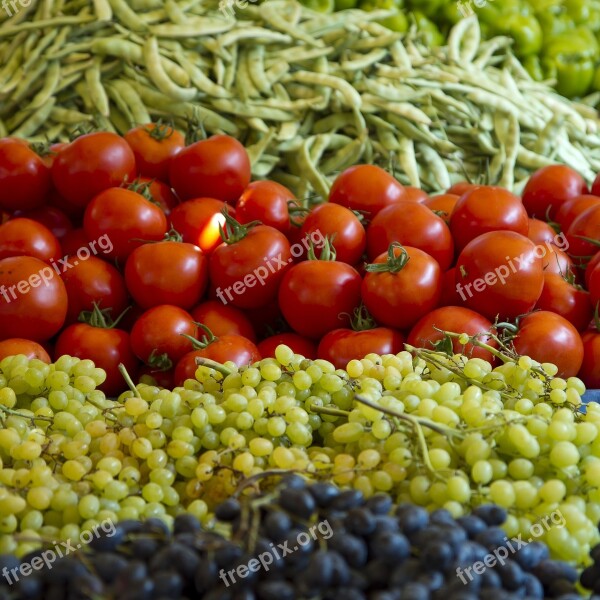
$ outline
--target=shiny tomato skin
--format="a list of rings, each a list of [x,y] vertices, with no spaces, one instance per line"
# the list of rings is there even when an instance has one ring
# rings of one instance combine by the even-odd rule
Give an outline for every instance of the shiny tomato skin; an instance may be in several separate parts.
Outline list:
[[[178,131],[169,126],[150,123],[137,126],[128,131],[123,137],[133,151],[138,172],[141,176],[166,182],[168,181],[169,167],[171,159],[185,147],[185,137]]]
[[[236,219],[241,223],[245,224],[254,221],[259,221],[263,224],[273,227],[285,234],[290,230],[290,219],[288,202],[295,201],[295,196],[288,188],[276,182],[264,180],[251,182],[242,193],[236,205]]]
[[[95,132],[80,136],[59,152],[52,165],[52,180],[56,189],[60,195],[75,206],[83,208],[96,196],[105,190],[133,181],[136,175],[135,155],[125,140],[116,134],[109,132]]]
[[[50,191],[51,183],[50,170],[44,162],[23,140],[12,138],[0,139],[0,210],[11,212],[17,210],[28,210],[38,208],[44,204]]]
[[[586,266],[584,274],[585,286],[589,290],[591,276],[595,269],[598,264],[600,264],[600,252],[597,252],[590,260]]]
[[[450,218],[450,229],[453,236],[456,249],[459,252],[472,240],[482,234],[493,231],[508,230],[527,236],[529,227],[528,216],[520,198],[503,188],[490,186],[482,186],[466,192],[458,199]]]
[[[530,314],[520,320],[518,332],[513,342],[516,351],[521,355],[526,355],[542,363],[547,362],[555,364],[559,370],[557,374],[558,377],[566,378],[577,375],[582,365],[584,354],[583,342],[579,333],[571,323],[559,315],[549,311],[538,311]]]
[[[13,356],[21,354],[26,356],[30,359],[36,359],[49,364],[51,363],[51,358],[44,348],[36,342],[27,339],[19,338],[11,338],[0,341],[0,361],[8,356]]]
[[[159,206],[166,215],[169,216],[173,209],[179,205],[179,200],[172,190],[169,185],[160,180],[143,177],[139,177],[134,183],[134,185],[138,185],[147,186],[149,197],[149,199]]]
[[[441,291],[440,299],[438,304],[442,307],[445,306],[465,306],[465,302],[461,297],[458,292],[456,284],[456,268],[454,267],[442,274]]]
[[[438,216],[443,219],[448,226],[450,222],[450,218],[456,204],[461,196],[454,194],[446,193],[432,196],[423,203]]]
[[[72,255],[76,255],[81,248],[85,248],[89,246],[89,240],[83,228],[77,228],[69,231],[62,237],[60,241],[63,253],[65,256]]]
[[[530,217],[536,217],[540,219],[554,219],[557,211],[563,203],[572,198],[588,192],[584,178],[571,168],[564,165],[551,165],[542,168],[533,173],[526,184],[522,194],[523,204]]]
[[[96,302],[100,309],[112,309],[110,315],[112,319],[116,319],[128,306],[128,294],[124,279],[120,272],[111,264],[91,255],[87,260],[79,261],[72,257],[68,257],[68,263],[73,266],[60,273],[68,296],[68,308],[66,320],[68,324],[77,321],[82,311],[92,311]]]
[[[582,334],[583,349],[584,353],[583,360],[578,376],[584,383],[588,389],[600,389],[600,333],[594,330],[588,331]]]
[[[402,199],[406,201],[412,201],[420,203],[426,203],[430,196],[423,190],[419,188],[412,186],[404,186],[404,193]]]
[[[476,184],[465,181],[461,181],[463,182],[458,182],[452,185],[446,192],[448,194],[452,194],[456,195],[461,196],[467,192],[476,188],[481,187],[479,184]]]
[[[594,181],[591,189],[591,193],[597,196],[600,196],[600,174],[599,172]]]
[[[562,231],[568,231],[568,230],[575,219],[589,208],[600,204],[600,197],[590,194],[584,194],[566,200],[560,207],[555,216],[555,220],[560,226]]]
[[[96,367],[104,369],[106,373],[106,381],[98,387],[108,396],[117,396],[126,389],[127,385],[118,369],[119,364],[122,363],[133,380],[137,377],[138,361],[131,348],[129,333],[116,328],[106,329],[93,327],[85,323],[78,323],[69,326],[61,332],[56,342],[54,360],[63,355],[68,355],[83,359],[89,359],[93,361]]]
[[[8,221],[0,226],[0,259],[15,256],[31,256],[48,263],[56,262],[63,256],[60,244],[55,235],[44,225],[31,219],[19,217]]]
[[[66,214],[58,208],[49,205],[45,205],[39,208],[26,211],[17,211],[12,217],[21,217],[30,219],[40,223],[49,229],[59,241],[73,228],[72,222]]]
[[[551,244],[553,243],[557,234],[555,230],[545,221],[533,218],[529,218],[529,228],[527,236],[534,244],[541,245],[547,242]]]
[[[403,247],[409,258],[401,270],[397,272],[367,272],[362,282],[361,293],[363,302],[368,311],[379,325],[402,330],[409,329],[424,315],[437,307],[441,295],[442,273],[436,260],[421,250],[408,246]],[[376,258],[374,264],[386,263],[388,256],[387,251]],[[401,250],[397,247],[394,252],[395,256],[400,256]]]
[[[492,322],[482,315],[465,307],[459,306],[446,306],[438,308],[423,316],[413,327],[408,336],[407,343],[415,347],[432,349],[435,343],[443,339],[442,331],[454,333],[465,333],[472,337],[478,335],[478,340],[496,348],[497,344],[491,337],[493,326]],[[485,349],[472,344],[463,345],[459,343],[458,339],[452,339],[453,352],[458,353],[464,353],[473,358],[480,358],[489,362],[495,362],[492,353]]]
[[[544,245],[547,251],[542,260],[542,266],[545,273],[549,272],[561,275],[566,275],[570,272],[575,273],[575,264],[565,251],[552,244],[548,245]]]
[[[599,251],[600,229],[600,205],[593,205],[578,215],[571,224],[566,233],[566,238],[568,242],[568,253],[573,257],[580,258],[591,257]]]
[[[400,332],[384,327],[379,327],[360,331],[355,331],[351,329],[339,329],[328,332],[320,341],[317,352],[318,358],[326,360],[332,363],[336,369],[345,369],[350,360],[364,358],[367,354],[374,353],[381,356],[387,354],[396,354],[402,351],[404,347],[404,337]]]
[[[450,230],[444,221],[424,205],[414,202],[399,201],[380,211],[367,228],[367,252],[369,260],[373,260],[381,254],[387,251],[391,242],[398,242],[403,245],[415,247],[425,252],[437,260],[442,271],[446,271],[452,264],[454,257],[454,244]]]
[[[20,256],[0,259],[0,340],[16,337],[21,337],[38,342],[47,341],[57,333],[64,323],[67,311],[67,292],[61,279],[51,267],[37,258]]]
[[[103,235],[107,236],[111,243],[112,248],[104,254],[111,258],[123,261],[138,247],[146,242],[162,240],[167,230],[167,218],[161,209],[135,192],[120,188],[110,188],[97,195],[87,206],[84,217],[84,230],[89,240],[97,240]]]
[[[544,282],[543,277],[542,259],[535,254],[537,248],[531,240],[517,233],[509,231],[495,231],[480,235],[469,243],[459,255],[456,266],[457,290],[466,303],[468,307],[493,321],[498,315],[503,319],[510,319],[529,312],[535,305],[541,294]]]
[[[372,165],[363,164],[350,167],[341,173],[335,180],[330,190],[329,201],[346,207],[352,210],[363,211],[367,220],[373,219],[381,209],[402,199],[405,193],[404,188],[394,177],[379,167]]]
[[[128,290],[137,304],[146,309],[163,304],[171,304],[187,310],[198,303],[206,291],[208,282],[208,259],[196,245],[176,241],[163,241],[150,244],[145,244],[135,249],[129,256],[125,265],[124,275]]]
[[[219,337],[223,335],[233,334],[242,336],[254,342],[256,338],[252,323],[242,311],[230,305],[224,305],[220,300],[206,300],[191,310],[190,313],[194,321],[205,325],[215,336]]]
[[[251,174],[250,159],[245,149],[239,141],[227,135],[216,135],[204,140],[198,141],[186,147],[171,159],[169,170],[169,182],[181,200],[187,200],[200,197],[210,197],[234,204],[250,182]]]
[[[280,345],[286,345],[296,353],[308,359],[313,360],[317,358],[317,346],[314,341],[294,333],[280,333],[266,338],[259,342],[257,346],[262,358],[274,358],[276,348]]]
[[[360,304],[361,277],[354,268],[344,263],[333,261],[310,260],[296,264],[287,271],[281,283],[278,297],[281,310],[286,321],[295,332],[311,339],[318,339],[330,331],[342,327],[349,327],[351,317]]]

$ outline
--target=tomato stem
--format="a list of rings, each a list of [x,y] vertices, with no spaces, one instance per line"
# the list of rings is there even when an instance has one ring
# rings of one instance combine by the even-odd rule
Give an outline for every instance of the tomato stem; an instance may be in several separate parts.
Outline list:
[[[166,371],[172,368],[173,364],[167,353],[158,354],[156,348],[152,350],[152,351],[146,362],[150,366],[159,371]]]
[[[78,321],[89,324],[90,326],[103,329],[112,329],[116,327],[130,308],[132,307],[129,306],[113,321],[110,316],[111,308],[100,309],[99,303],[93,302],[93,311],[82,311],[78,317]]]
[[[143,128],[148,134],[151,138],[157,141],[162,141],[171,137],[175,130],[173,121],[170,118],[166,123],[160,118],[153,127],[147,126]]]
[[[376,323],[375,321],[368,311],[368,309],[361,303],[359,307],[355,310],[353,315],[351,318],[351,326],[354,331],[363,331],[372,329],[376,327]]]
[[[318,258],[315,253],[315,247],[313,241],[310,242],[307,254],[307,259],[309,260],[336,261],[336,252],[334,247],[333,242],[335,238],[335,234],[330,236],[326,236],[322,247],[320,248],[321,252]]]
[[[228,211],[226,207],[220,212],[224,215],[225,221],[225,229],[219,222],[219,232],[223,241],[228,244],[232,244],[245,238],[252,227],[263,224],[257,220],[244,224],[239,223]]]
[[[397,273],[403,269],[411,258],[404,247],[398,242],[392,242],[389,247],[387,259],[385,263],[373,263],[365,265],[365,269],[367,272],[380,273],[386,272]],[[396,255],[396,248],[400,251],[400,255]]]

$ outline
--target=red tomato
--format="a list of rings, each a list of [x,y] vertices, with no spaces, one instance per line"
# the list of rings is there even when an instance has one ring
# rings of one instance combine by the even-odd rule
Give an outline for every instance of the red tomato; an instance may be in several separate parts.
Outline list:
[[[424,205],[418,203],[401,201],[382,210],[371,223],[367,230],[367,251],[369,259],[373,260],[381,254],[386,252],[392,242],[398,242],[403,245],[415,247],[425,252],[437,260],[442,271],[446,270],[451,266],[454,256],[454,246],[450,230],[444,221]]]
[[[555,219],[557,223],[561,226],[562,231],[567,231],[575,219],[583,212],[589,208],[600,204],[600,197],[589,194],[583,194],[567,200],[561,205],[556,214]]]
[[[53,188],[51,188],[47,201],[47,205],[57,209],[64,213],[71,221],[75,228],[79,226],[85,207],[79,206],[68,201],[64,198]]]
[[[338,369],[345,369],[350,360],[363,358],[371,352],[379,355],[396,354],[403,350],[404,339],[401,333],[385,327],[376,327],[378,328],[356,331],[349,329],[336,329],[326,334],[318,345],[318,358],[329,361]]]
[[[289,242],[283,233],[269,226],[258,225],[240,233],[232,236],[213,251],[209,258],[209,270],[211,282],[215,286],[217,297],[225,304],[229,303],[239,308],[256,308],[269,302],[276,297],[278,288],[282,278],[292,260]]]
[[[527,236],[534,244],[541,245],[547,242],[552,244],[557,235],[556,231],[546,222],[535,218],[529,218],[529,228]]]
[[[476,188],[481,187],[479,184],[469,183],[471,182],[461,181],[463,182],[458,182],[452,185],[445,193],[450,194],[461,196],[467,192]]]
[[[139,194],[129,190],[120,188],[110,188],[97,195],[87,206],[84,217],[84,229],[89,240],[97,240],[103,235],[107,236],[113,247],[105,253],[109,257],[122,261],[126,259],[134,250],[145,242],[162,240],[167,230],[167,219],[162,210]]]
[[[198,333],[198,328],[190,314],[177,306],[163,304],[152,308],[144,313],[138,318],[131,331],[131,347],[136,356],[142,361],[161,368],[171,368],[187,353],[193,350],[192,342],[184,336],[184,334],[196,339]]]
[[[421,317],[435,308],[438,304],[441,293],[442,272],[436,260],[421,250],[408,246],[403,247],[398,244],[393,244],[388,251],[377,257],[372,265],[367,266],[367,273],[363,279],[361,291],[363,303],[378,324],[398,329],[407,329],[413,326]]]
[[[184,309],[189,309],[199,302],[206,290],[208,282],[208,260],[199,248],[191,244],[174,241],[164,241],[139,246],[128,257],[124,271],[127,287],[134,300],[144,309],[163,304],[171,304]]]
[[[49,229],[58,240],[61,240],[67,233],[74,228],[68,216],[61,210],[52,206],[46,205],[37,209],[26,211],[18,211],[12,216],[26,218],[40,223]]]
[[[209,254],[223,242],[219,228],[225,225],[225,218],[222,212],[227,206],[225,202],[211,198],[197,198],[182,203],[172,210],[170,217],[171,225],[182,237],[184,242],[191,243],[198,246],[205,254]],[[229,209],[230,214],[234,215]]]
[[[363,211],[367,220],[371,220],[383,208],[398,201],[403,199],[405,192],[404,187],[391,175],[379,167],[372,165],[355,165],[342,172],[335,180],[330,190],[329,201],[346,207],[352,210]]]
[[[594,181],[591,189],[591,193],[595,195],[600,196],[600,174],[599,172]]]
[[[544,286],[535,308],[556,313],[563,317],[572,324],[579,332],[587,329],[593,317],[592,303],[590,299],[590,293],[571,283],[561,275],[545,272],[544,277]]]
[[[583,343],[580,335],[573,325],[561,316],[549,311],[538,311],[528,315],[520,321],[518,334],[513,341],[515,349],[519,354],[529,356],[540,363],[547,362],[555,364],[558,368],[557,377],[566,378],[577,375],[582,365],[584,353]]]
[[[192,351],[183,356],[176,366],[175,371],[174,378],[176,385],[180,386],[188,379],[195,379],[195,373],[197,369],[196,360],[197,357],[209,359],[218,363],[222,364],[228,361],[234,362],[238,366],[246,366],[254,363],[260,360],[261,356],[255,344],[244,337],[236,335],[224,335],[213,340],[203,349]]]
[[[595,269],[598,264],[600,264],[600,252],[597,252],[592,258],[587,265],[584,274],[585,284],[588,290],[590,283],[590,278],[592,273]]]
[[[469,242],[484,233],[504,230],[513,231],[527,237],[529,225],[527,213],[520,198],[500,187],[482,186],[468,191],[459,198],[451,215],[450,222],[450,227],[457,251],[461,251]]]
[[[582,334],[583,352],[583,359],[581,367],[579,371],[578,376],[589,389],[596,389],[600,388],[600,334],[596,331],[588,331]]]
[[[174,368],[164,370],[148,365],[142,365],[138,372],[138,381],[142,381],[142,377],[150,377],[153,381],[152,385],[155,385],[161,388],[171,390],[175,387],[174,374]],[[144,383],[148,383],[146,380]]]
[[[185,139],[182,134],[168,125],[153,123],[136,126],[124,135],[125,140],[131,148],[135,157],[136,166],[139,174],[150,179],[157,179],[164,182],[168,181],[169,168],[172,157],[185,147]]]
[[[250,160],[246,151],[240,142],[228,135],[216,135],[207,139],[196,142],[181,150],[171,161],[169,169],[169,180],[177,195],[183,200],[201,197],[207,197],[216,198],[234,204],[250,182],[251,174]]]
[[[240,197],[236,205],[236,217],[240,223],[246,224],[252,221],[259,221],[263,224],[273,227],[286,234],[290,228],[290,223],[288,203],[295,200],[294,194],[281,184],[271,181],[256,181],[249,184]]]
[[[553,273],[565,276],[570,272],[575,272],[575,266],[572,259],[561,249],[552,244],[545,244],[546,253],[542,260],[542,265],[544,272]],[[559,235],[555,238],[558,239]],[[565,234],[560,234],[561,236]]]
[[[449,224],[451,215],[457,202],[460,197],[456,194],[445,193],[431,197],[423,203],[436,214],[443,219],[446,224]]]
[[[600,301],[600,267],[598,267],[597,261],[596,264],[590,272],[588,279],[588,286],[590,294],[590,298],[592,306],[596,307]]]
[[[349,265],[337,261],[319,260],[308,260],[292,266],[284,276],[279,291],[279,305],[286,321],[297,334],[313,339],[318,339],[328,332],[341,327],[349,327],[351,317],[360,304],[360,296],[361,278],[357,271]]]
[[[456,284],[456,268],[454,267],[442,274],[441,293],[439,306],[461,306],[465,305],[465,301],[459,295]]]
[[[57,261],[63,256],[59,241],[50,230],[39,222],[26,218],[15,218],[0,226],[0,259],[12,256],[31,256],[49,263]]]
[[[79,228],[68,231],[61,239],[61,244],[62,250],[65,256],[72,255],[76,255],[81,248],[88,247],[89,241],[87,236],[83,228]]]
[[[491,337],[493,326],[492,322],[480,314],[467,308],[456,306],[445,306],[432,311],[421,318],[414,326],[408,336],[408,344],[416,347],[432,349],[437,342],[444,338],[442,331],[461,334],[465,333],[470,336],[478,336],[478,340],[493,347],[497,347],[497,343]],[[493,363],[495,359],[490,351],[472,344],[463,345],[459,343],[458,339],[452,338],[453,353],[463,353],[474,358],[479,358]]]
[[[251,321],[248,318],[242,311],[232,306],[226,305],[217,300],[208,300],[194,308],[190,313],[193,320],[206,326],[217,337],[224,335],[234,334],[242,336],[254,342],[256,337]]]
[[[44,348],[39,344],[31,340],[20,338],[11,338],[0,341],[0,361],[6,357],[18,355],[24,355],[31,359],[37,359],[48,364],[52,363],[50,357]]]
[[[598,252],[600,244],[600,204],[590,207],[577,216],[567,231],[566,238],[568,245],[568,251],[571,256],[580,258],[591,257]]]
[[[313,242],[316,247],[319,241],[322,245],[325,236],[334,236],[332,242],[336,255],[336,260],[354,265],[362,258],[366,245],[366,232],[360,221],[352,211],[340,205],[332,203],[325,203],[315,207],[306,217],[300,230],[301,236],[304,240]],[[315,248],[315,256],[320,256],[319,248]]]
[[[463,249],[457,261],[456,280],[458,292],[469,307],[493,321],[498,315],[503,319],[510,319],[529,312],[535,305],[541,294],[544,282],[542,264],[542,256],[536,253],[540,246],[535,246],[531,240],[517,233],[508,231],[497,231],[483,234],[472,241]]]
[[[313,341],[309,339],[294,333],[280,333],[269,337],[261,341],[257,346],[260,353],[263,358],[274,358],[276,348],[282,344],[287,346],[292,349],[295,353],[312,360],[317,359],[317,346]]]
[[[408,201],[412,201],[426,204],[429,199],[429,197],[427,193],[421,189],[413,186],[404,186],[404,194],[402,200]]]
[[[162,181],[149,179],[144,177],[140,177],[128,188],[142,194],[145,198],[158,205],[163,211],[168,216],[174,208],[179,205],[179,201],[169,186]]]
[[[50,190],[51,180],[50,171],[43,161],[23,140],[11,138],[0,139],[0,208],[7,211],[35,209],[43,205]]]
[[[108,132],[94,132],[79,137],[59,152],[52,165],[52,179],[58,193],[69,202],[79,207],[84,207],[97,195],[107,189],[120,186],[124,182],[131,182],[136,176],[136,167],[134,154],[125,140],[116,134]]]
[[[63,282],[52,268],[37,258],[23,256],[0,259],[0,340],[16,337],[21,337],[39,342],[48,340],[58,332],[64,323],[67,310],[67,294]]]
[[[137,375],[138,362],[130,347],[130,335],[121,329],[92,327],[86,323],[79,323],[68,326],[58,337],[55,348],[55,360],[62,355],[68,355],[83,359],[91,359],[97,367],[106,371],[106,381],[98,387],[108,396],[117,396],[126,389],[127,385],[118,369],[119,364],[122,363],[134,381]]]
[[[523,191],[522,197],[524,206],[530,217],[536,217],[542,219],[548,218],[554,220],[556,213],[564,202],[579,195],[588,193],[588,189],[584,179],[576,171],[564,165],[552,165],[541,168],[531,175]]]
[[[100,309],[112,309],[110,316],[115,320],[128,306],[128,296],[124,278],[114,266],[94,256],[90,256],[87,260],[79,261],[70,258],[68,262],[71,266],[63,271],[61,275],[68,297],[68,308],[66,322],[71,323],[77,321],[82,311],[93,311],[94,303],[98,304]]]
[[[257,339],[262,339],[275,333],[288,330],[279,305],[277,295],[272,301],[257,308],[253,309],[247,309],[243,311],[245,315],[251,322]]]

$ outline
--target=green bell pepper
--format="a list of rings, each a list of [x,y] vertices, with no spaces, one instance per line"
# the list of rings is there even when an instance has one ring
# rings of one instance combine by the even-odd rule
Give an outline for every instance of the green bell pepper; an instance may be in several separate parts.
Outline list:
[[[600,2],[597,0],[564,0],[564,6],[566,10],[566,14],[573,20],[576,25],[583,26],[592,31],[600,31]]]
[[[512,37],[515,41],[514,48],[515,54],[520,57],[538,54],[542,48],[543,36],[541,27],[537,19],[531,15],[525,15],[513,13],[506,16],[498,22],[496,29],[498,33]]]
[[[334,0],[299,0],[300,3],[310,9],[319,12],[326,13],[330,13],[334,11]]]
[[[418,32],[422,34],[425,44],[430,47],[442,46],[445,42],[444,37],[435,23],[434,23],[422,13],[416,11],[411,14],[417,26]]]
[[[362,0],[359,5],[359,8],[366,11],[395,9],[396,11],[393,16],[377,21],[383,25],[394,31],[401,32],[407,31],[408,27],[407,19],[403,12],[397,9],[402,0]]]
[[[358,0],[335,0],[334,6],[336,11],[344,10],[349,9],[353,9],[358,7]]]
[[[600,91],[600,65],[598,65],[595,70],[593,80],[591,86],[591,91],[594,92]]]

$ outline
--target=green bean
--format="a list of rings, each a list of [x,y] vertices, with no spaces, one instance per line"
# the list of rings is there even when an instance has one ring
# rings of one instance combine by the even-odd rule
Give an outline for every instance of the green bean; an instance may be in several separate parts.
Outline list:
[[[289,71],[290,67],[288,63],[282,60],[277,62],[267,70],[265,74],[271,86],[280,81]]]
[[[85,75],[85,79],[91,93],[90,94],[94,105],[97,111],[103,116],[108,117],[109,115],[109,105],[108,98],[101,81],[101,73],[100,69],[101,61],[97,56],[91,67],[86,70]]]
[[[92,16],[85,16],[81,17],[77,16],[62,16],[42,21],[32,22],[28,22],[8,27],[6,21],[0,28],[0,39],[13,35],[18,32],[29,31],[39,29],[43,29],[57,27],[70,24],[79,25],[93,21],[96,18]],[[26,12],[23,9],[16,16]]]
[[[189,17],[185,13],[176,1],[177,0],[165,0],[164,6],[166,14],[169,20],[178,25],[187,23],[189,21]]]
[[[191,62],[181,55],[176,58],[178,62],[186,72],[194,86],[201,92],[203,92],[209,96],[225,98],[229,98],[232,96],[231,92],[211,80],[198,68]]]
[[[15,137],[28,137],[34,133],[44,124],[53,108],[57,98],[52,98],[47,102],[33,114],[16,129],[10,134]]]
[[[60,64],[54,61],[49,63],[48,69],[46,75],[43,86],[30,103],[28,110],[37,110],[46,103],[49,102],[57,87],[61,73]]]
[[[94,118],[87,114],[82,113],[74,109],[69,109],[57,106],[54,106],[50,114],[51,118],[55,121],[62,123],[62,124],[73,125],[79,124],[83,122],[91,122]]]
[[[131,30],[142,32],[147,31],[147,25],[136,13],[127,3],[126,0],[108,0],[115,17]]]
[[[346,105],[350,107],[360,107],[361,103],[361,96],[348,82],[338,77],[306,71],[298,71],[289,76],[289,80],[291,80],[303,83],[328,87],[337,90],[341,95]]]
[[[323,45],[322,41],[315,39],[311,34],[307,33],[297,26],[297,22],[300,15],[300,8],[297,4],[292,5],[294,12],[288,20],[283,15],[285,6],[291,6],[286,2],[280,2],[278,1],[260,5],[260,15],[266,23],[270,25],[275,29],[288,35],[292,38],[300,41],[311,46],[319,47]]]
[[[398,156],[401,168],[402,168],[409,179],[411,186],[420,187],[420,180],[415,153],[414,142],[406,136],[399,139],[400,149]]]
[[[306,141],[302,144],[298,153],[298,161],[302,171],[303,175],[310,183],[317,194],[324,198],[328,197],[329,193],[329,185],[327,181],[310,157],[310,150],[320,137],[318,135],[304,140]]]
[[[264,46],[255,46],[247,51],[246,56],[246,62],[248,73],[253,84],[256,89],[263,94],[267,95],[270,93],[271,83],[267,77],[264,68]]]
[[[259,162],[261,158],[269,146],[274,137],[275,133],[272,128],[268,128],[263,137],[256,143],[252,145],[246,147],[246,150],[250,159],[251,165],[254,165]]]
[[[109,0],[93,0],[94,7],[94,11],[98,20],[101,21],[110,21],[113,16],[113,12]]]
[[[349,71],[360,71],[367,68],[380,61],[388,54],[387,49],[375,49],[368,53],[352,60],[344,60],[341,64],[341,69]]]
[[[384,110],[391,113],[396,114],[416,123],[421,123],[427,125],[431,125],[432,121],[422,110],[409,103],[403,102],[388,102],[386,101],[371,95],[367,95],[370,102]]]
[[[448,55],[450,60],[462,65],[463,64],[472,62],[477,52],[480,42],[480,31],[476,15],[461,19],[457,25],[453,27],[448,38]]]
[[[231,30],[233,23],[219,19],[201,19],[197,18],[190,23],[189,21],[183,24],[174,24],[170,23],[164,24],[159,24],[150,26],[151,35],[158,37],[171,38],[175,39],[194,38],[222,33]]]
[[[32,90],[38,85],[40,85],[40,78],[46,69],[47,65],[46,61],[40,60],[40,62],[32,69],[27,73],[13,93],[11,99],[12,104],[15,105],[19,103],[30,94]]]
[[[366,144],[366,140],[364,137],[360,137],[347,144],[326,160],[319,166],[325,175],[340,171],[356,163],[362,155]],[[327,198],[328,194],[322,197]]]
[[[14,78],[15,73],[19,72],[19,66],[23,57],[23,49],[21,48],[16,50],[0,73],[0,93],[7,93],[2,88],[7,82]]]
[[[145,124],[151,122],[151,119],[146,108],[136,90],[132,87],[128,81],[121,79],[112,81],[112,86],[114,94],[113,99],[117,105],[125,115],[131,115],[133,124]]]

